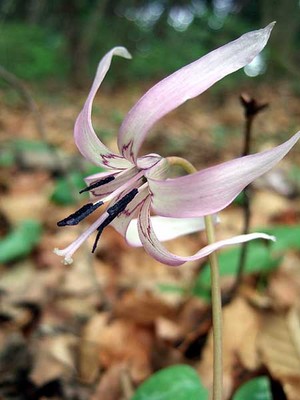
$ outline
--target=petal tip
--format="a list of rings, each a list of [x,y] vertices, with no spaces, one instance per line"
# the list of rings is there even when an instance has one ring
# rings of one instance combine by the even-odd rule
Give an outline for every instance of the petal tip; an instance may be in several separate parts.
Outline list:
[[[273,21],[265,27],[256,31],[253,31],[253,33],[258,35],[259,41],[261,44],[261,50],[264,48],[268,41],[275,24],[276,24],[276,21]],[[250,33],[251,35],[251,32]]]
[[[132,57],[128,50],[124,47],[123,46],[119,46],[114,48],[114,54],[122,57],[128,59],[132,59]]]
[[[270,34],[274,27],[276,23],[276,21],[274,21],[272,22],[266,26],[263,30],[265,31],[268,36],[268,38]]]

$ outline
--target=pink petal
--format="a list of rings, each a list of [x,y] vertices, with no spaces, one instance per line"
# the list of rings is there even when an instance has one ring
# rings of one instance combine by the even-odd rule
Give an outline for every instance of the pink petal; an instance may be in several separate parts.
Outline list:
[[[192,174],[173,179],[161,180],[155,180],[152,178],[148,178],[149,188],[153,195],[152,206],[156,214],[171,217],[197,217],[215,213],[221,210],[231,203],[238,194],[251,182],[268,171],[281,160],[300,138],[300,131],[292,137],[292,138],[280,145],[270,150],[239,158],[214,166]]]
[[[132,58],[125,48],[121,47],[115,47],[103,57],[99,64],[93,84],[85,104],[76,121],[74,131],[75,142],[79,150],[86,159],[97,165],[112,168],[125,169],[131,164],[121,156],[113,153],[99,140],[93,128],[91,118],[93,100],[111,64],[112,57],[115,55],[121,56],[125,58]]]
[[[121,126],[118,139],[118,144],[120,152],[129,160],[135,160],[147,133],[154,123],[168,113],[182,104],[187,100],[195,97],[202,93],[220,79],[250,63],[256,55],[260,53],[265,46],[267,42],[274,24],[274,22],[263,29],[247,33],[238,39],[227,44],[213,51],[201,58],[177,71],[160,82],[150,89],[136,104],[129,112]]]
[[[140,239],[147,253],[160,262],[172,266],[178,266],[188,261],[194,261],[207,256],[218,249],[232,245],[241,243],[260,238],[271,240],[275,240],[275,237],[262,233],[255,233],[244,235],[236,236],[229,239],[219,241],[204,247],[192,256],[178,256],[168,251],[160,242],[155,234],[151,222],[150,211],[151,200],[149,196],[146,200],[139,215],[138,224]]]

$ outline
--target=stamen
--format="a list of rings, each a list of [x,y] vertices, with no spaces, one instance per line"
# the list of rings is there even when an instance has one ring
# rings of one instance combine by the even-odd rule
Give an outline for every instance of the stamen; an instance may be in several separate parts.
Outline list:
[[[139,181],[144,175],[144,171],[140,171],[130,179],[122,185],[120,186],[113,192],[101,200],[105,203],[114,199],[120,194],[121,194],[125,191],[128,190],[129,187]]]
[[[99,187],[108,183],[114,180],[115,178],[115,176],[109,176],[105,178],[86,187],[79,192],[81,195],[81,193],[89,191]]]
[[[74,213],[65,218],[57,223],[57,225],[61,227],[64,226],[72,226],[76,225],[103,204],[104,203],[100,201],[96,203],[95,204],[91,203],[86,204]]]
[[[110,224],[120,213],[124,211],[126,207],[134,198],[138,193],[140,191],[136,188],[134,188],[127,194],[113,205],[114,206],[109,207],[106,211],[108,213],[108,217],[103,221],[97,229],[97,235],[92,249],[92,253],[94,253],[97,247],[98,243],[99,240],[104,228]]]
[[[112,216],[117,216],[120,212],[124,211],[126,207],[133,199],[138,193],[139,192],[137,188],[134,188],[122,198],[118,201],[112,206],[107,209],[108,214]]]

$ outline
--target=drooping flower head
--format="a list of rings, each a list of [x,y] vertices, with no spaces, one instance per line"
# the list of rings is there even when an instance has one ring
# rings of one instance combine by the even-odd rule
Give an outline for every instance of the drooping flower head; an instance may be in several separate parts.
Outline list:
[[[270,150],[236,159],[178,178],[168,178],[168,160],[157,154],[150,154],[142,156],[138,154],[142,144],[154,123],[187,100],[196,97],[225,76],[247,65],[265,47],[274,24],[274,22],[263,29],[247,33],[239,38],[219,48],[168,76],[149,90],[135,105],[129,112],[121,125],[118,137],[119,154],[112,153],[100,140],[93,129],[91,117],[93,100],[109,68],[113,55],[132,58],[124,47],[115,47],[105,55],[99,64],[93,84],[87,99],[75,123],[75,141],[79,150],[86,159],[98,166],[104,167],[108,170],[86,178],[87,187],[80,192],[88,191],[93,201],[85,205],[77,211],[58,223],[59,226],[75,225],[95,211],[104,204],[109,204],[106,209],[84,233],[65,249],[54,251],[64,257],[65,264],[71,263],[73,254],[90,235],[96,232],[94,251],[103,230],[106,226],[111,225],[126,238],[129,244],[136,245],[142,244],[147,252],[162,263],[175,266],[180,265],[187,261],[199,259],[222,247],[258,238],[274,239],[268,235],[261,233],[242,235],[208,245],[189,257],[178,256],[169,252],[160,241],[204,229],[203,216],[217,213],[231,203],[238,194],[252,181],[269,170],[280,161],[298,140],[300,136],[299,132],[286,142]]]

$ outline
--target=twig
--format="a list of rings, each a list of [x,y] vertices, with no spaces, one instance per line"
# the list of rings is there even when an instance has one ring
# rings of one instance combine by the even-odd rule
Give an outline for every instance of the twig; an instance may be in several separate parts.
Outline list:
[[[244,137],[244,145],[243,150],[241,156],[245,156],[249,155],[251,149],[251,145],[253,121],[258,114],[267,107],[268,107],[268,103],[259,103],[253,98],[252,98],[246,94],[241,94],[240,99],[242,105],[244,109],[245,120]],[[241,252],[235,281],[230,291],[226,297],[226,299],[223,299],[223,303],[228,303],[233,298],[237,291],[242,281],[245,267],[248,249],[248,242],[244,242],[241,246]],[[242,192],[243,210],[244,219],[243,224],[243,234],[248,234],[249,232],[251,216],[251,208],[252,186],[248,185]]]
[[[22,81],[16,76],[12,73],[8,71],[2,66],[0,64],[0,77],[2,78],[19,92],[20,96],[24,99],[29,109],[32,113],[35,121],[37,131],[41,137],[46,143],[46,133],[42,119],[40,113],[36,104],[30,92]]]

